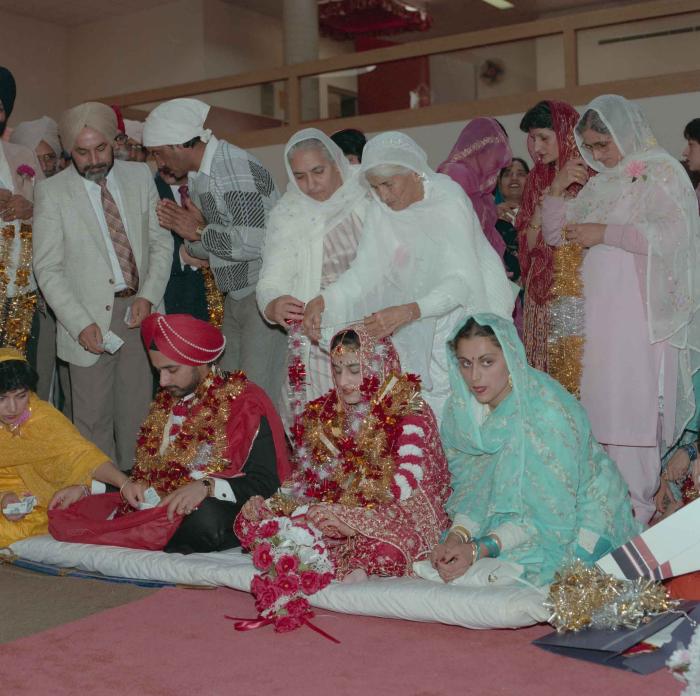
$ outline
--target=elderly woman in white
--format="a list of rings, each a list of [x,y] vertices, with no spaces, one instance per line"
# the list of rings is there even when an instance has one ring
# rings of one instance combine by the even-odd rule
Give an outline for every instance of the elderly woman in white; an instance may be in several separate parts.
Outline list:
[[[367,202],[367,191],[358,184],[358,167],[351,166],[338,146],[320,130],[311,128],[298,131],[285,146],[285,163],[289,179],[288,189],[271,213],[263,255],[263,264],[256,290],[258,307],[267,321],[288,329],[292,323],[302,321],[305,303],[336,280],[349,266],[355,256],[362,229],[362,220]],[[317,398],[333,387],[329,354],[303,337],[302,355],[306,368],[305,402]],[[278,405],[286,426],[290,425],[291,414],[286,385]]]
[[[313,340],[320,340],[340,326],[364,319],[365,328],[376,337],[392,336],[404,370],[418,375],[422,378],[423,394],[439,420],[449,392],[446,345],[450,333],[467,312],[491,312],[509,319],[512,314],[515,295],[513,284],[506,277],[502,262],[485,237],[469,200],[460,186],[447,177],[429,168],[425,152],[408,136],[399,132],[387,132],[374,137],[365,147],[359,181],[371,189],[373,198],[367,213],[362,241],[353,264],[338,280],[307,304],[303,324],[305,333]]]

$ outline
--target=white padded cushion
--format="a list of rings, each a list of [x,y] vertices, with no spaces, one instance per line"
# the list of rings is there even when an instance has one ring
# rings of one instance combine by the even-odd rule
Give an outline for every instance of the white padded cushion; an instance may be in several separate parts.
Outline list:
[[[543,593],[518,584],[486,586],[462,586],[408,577],[402,578],[371,578],[368,582],[352,583],[335,583],[309,598],[312,604],[320,608],[344,613],[450,624],[476,629],[501,628],[514,628],[546,621],[548,614],[542,605]],[[10,550],[21,559],[66,568],[72,568],[126,578],[184,584],[224,586],[248,592],[254,571],[249,555],[243,555],[239,549],[218,553],[185,555],[105,546],[60,542],[47,535],[29,538],[12,544]]]

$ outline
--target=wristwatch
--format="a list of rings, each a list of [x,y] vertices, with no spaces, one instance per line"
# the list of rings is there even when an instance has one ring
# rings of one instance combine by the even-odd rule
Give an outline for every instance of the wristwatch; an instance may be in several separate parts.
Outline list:
[[[202,478],[201,481],[205,487],[207,492],[207,497],[211,497],[213,493],[214,486],[212,480],[208,478]]]

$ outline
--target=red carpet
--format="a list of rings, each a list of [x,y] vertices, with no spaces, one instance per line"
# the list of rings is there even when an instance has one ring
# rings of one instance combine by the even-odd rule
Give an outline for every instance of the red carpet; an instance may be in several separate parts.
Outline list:
[[[148,597],[27,638],[3,645],[0,651],[0,681],[3,693],[62,695],[66,694],[166,696],[193,694],[197,696],[298,695],[365,696],[512,695],[563,696],[594,693],[607,696],[650,694],[657,696],[680,694],[682,687],[666,670],[646,677],[552,655],[529,644],[531,640],[549,631],[547,627],[482,632],[441,625],[323,613],[314,622],[342,642],[337,646],[306,627],[290,634],[276,634],[268,627],[241,634],[222,615],[253,617],[254,611],[251,595],[226,589],[211,591],[164,589]]]

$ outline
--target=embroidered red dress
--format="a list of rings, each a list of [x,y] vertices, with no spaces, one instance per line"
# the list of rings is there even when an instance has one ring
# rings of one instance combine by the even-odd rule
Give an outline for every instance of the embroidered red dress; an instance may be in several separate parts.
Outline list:
[[[302,504],[323,504],[357,534],[350,537],[324,539],[339,579],[358,568],[371,575],[396,576],[412,574],[412,562],[426,558],[448,524],[444,504],[450,492],[447,465],[434,415],[420,397],[420,383],[416,377],[401,374],[397,355],[389,340],[375,342],[361,330],[356,330],[361,342],[360,359],[363,379],[362,392],[365,400],[353,410],[343,406],[335,389],[308,404],[295,430],[297,470],[281,489],[283,494],[266,501],[265,516],[288,514]],[[234,527],[238,537],[244,539],[255,525],[240,514]]]

